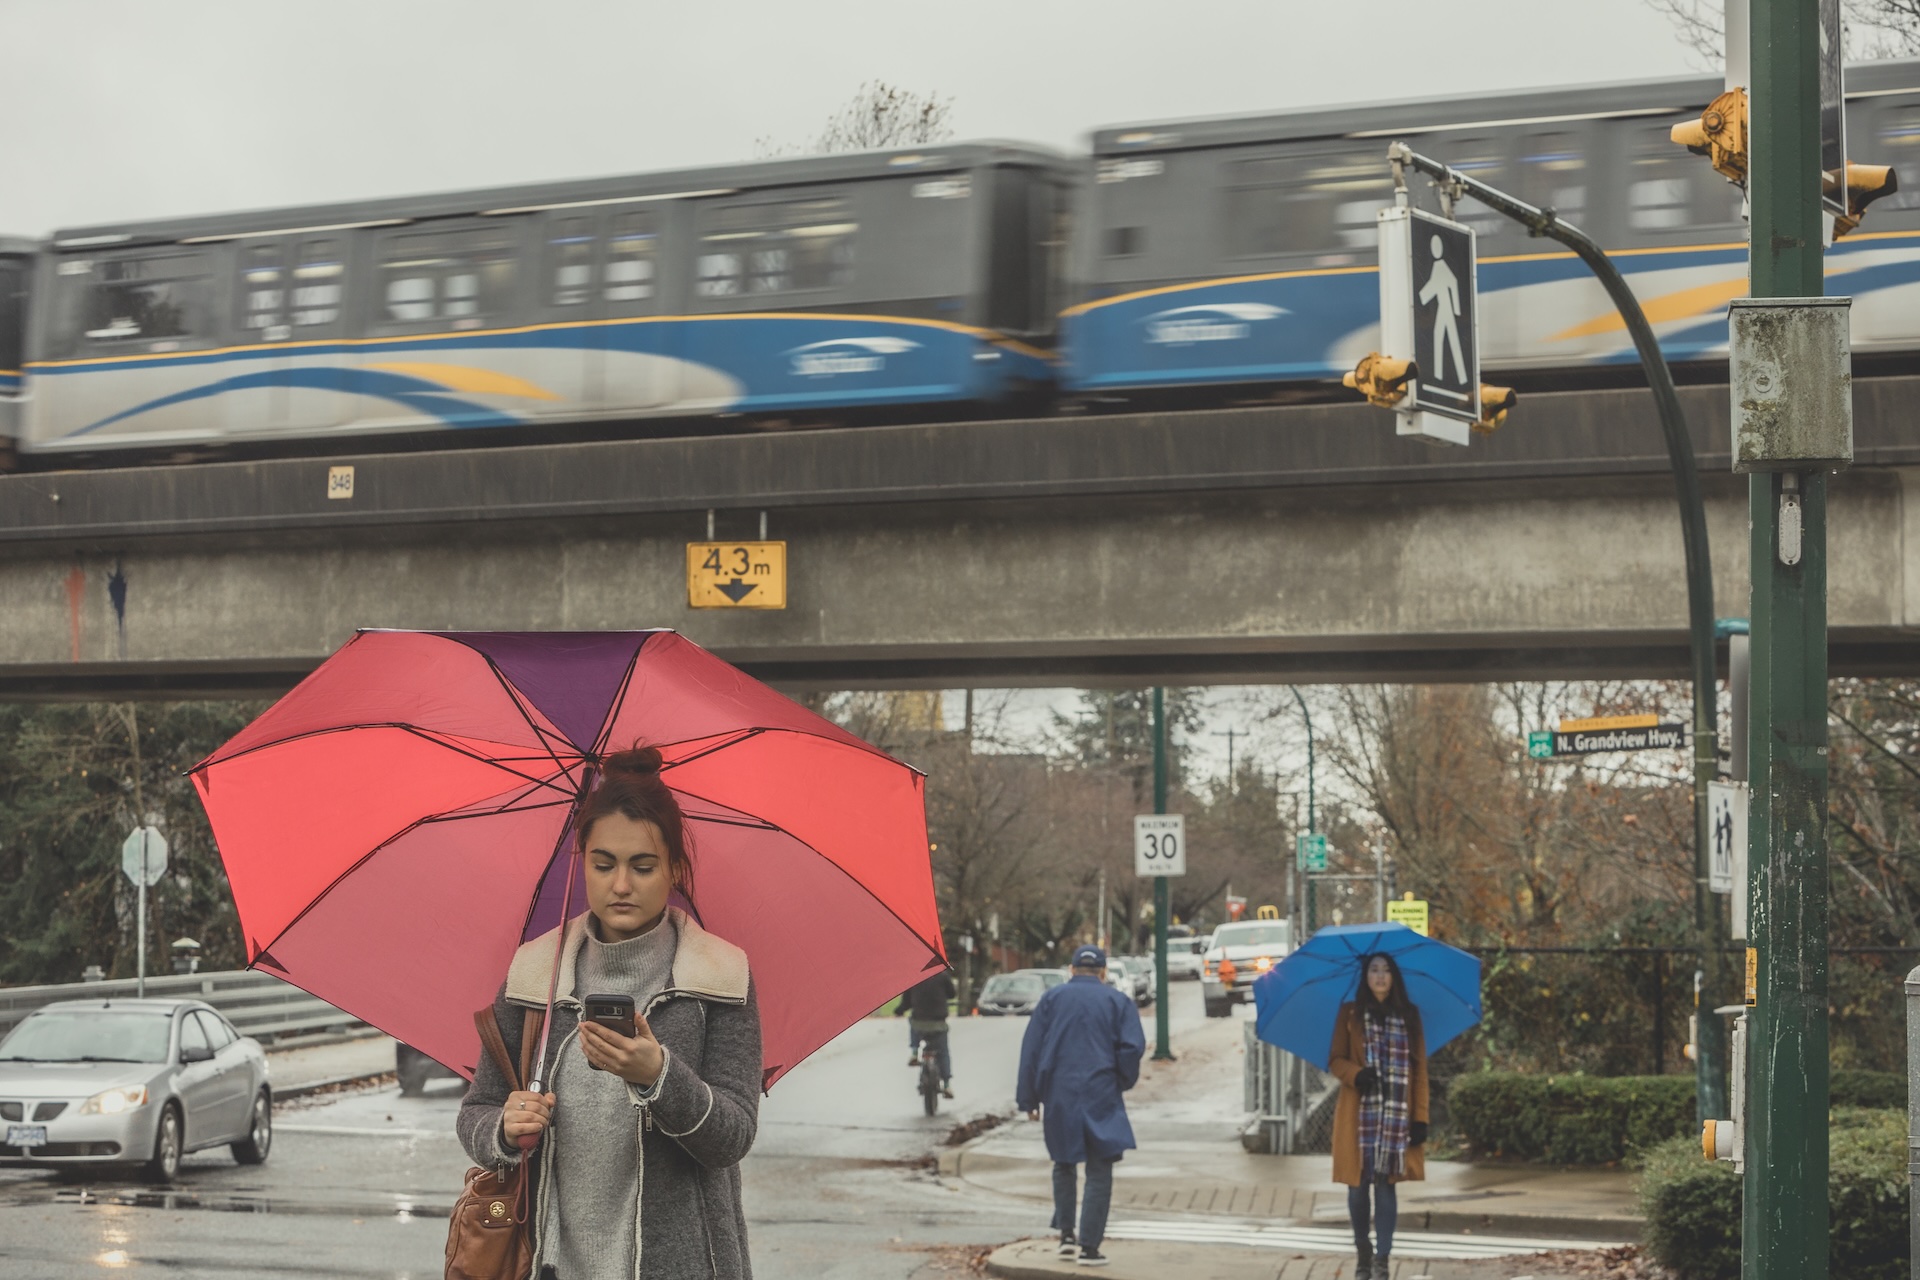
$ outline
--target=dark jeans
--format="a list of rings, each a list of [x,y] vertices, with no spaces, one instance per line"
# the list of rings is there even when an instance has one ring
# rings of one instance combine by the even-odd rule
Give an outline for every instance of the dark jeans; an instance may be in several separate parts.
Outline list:
[[[1114,1160],[1091,1157],[1086,1161],[1085,1198],[1081,1209],[1077,1239],[1083,1248],[1096,1250],[1104,1237],[1111,1197]],[[1076,1164],[1056,1162],[1053,1167],[1053,1185],[1055,1212],[1052,1227],[1066,1233],[1074,1229],[1077,1170]]]
[[[936,1063],[943,1085],[949,1084],[951,1077],[951,1062],[948,1031],[935,1031],[915,1032],[918,1042],[932,1048],[935,1054]]]
[[[1377,1239],[1377,1258],[1384,1261],[1390,1253],[1397,1220],[1397,1188],[1384,1178],[1374,1180],[1370,1163],[1363,1171],[1362,1184],[1348,1188],[1348,1207],[1358,1252],[1364,1256],[1368,1250],[1369,1218],[1369,1188],[1372,1192],[1372,1226]]]

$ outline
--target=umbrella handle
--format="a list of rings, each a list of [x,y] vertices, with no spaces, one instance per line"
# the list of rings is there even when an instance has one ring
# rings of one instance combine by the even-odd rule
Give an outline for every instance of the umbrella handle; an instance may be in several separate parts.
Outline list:
[[[516,1145],[523,1151],[532,1151],[538,1144],[540,1139],[538,1134],[521,1134],[516,1140]]]

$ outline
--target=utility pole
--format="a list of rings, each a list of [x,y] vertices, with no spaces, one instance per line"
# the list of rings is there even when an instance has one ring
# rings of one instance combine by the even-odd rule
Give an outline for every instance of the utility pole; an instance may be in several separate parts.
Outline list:
[[[1751,543],[1749,768],[1752,780],[1749,820],[1751,1018],[1743,1221],[1743,1280],[1791,1280],[1828,1275],[1828,1189],[1827,860],[1823,826],[1827,808],[1826,466],[1802,464],[1802,469],[1753,469],[1748,476]],[[1750,130],[1750,294],[1753,300],[1818,298],[1823,292],[1821,105],[1822,0],[1751,0],[1749,57],[1753,80]],[[1791,366],[1778,370],[1790,387],[1796,373]]]
[[[1309,836],[1317,832],[1314,737],[1310,712],[1302,694],[1296,686],[1288,686],[1301,711],[1306,727],[1308,764],[1307,823]],[[1313,934],[1316,927],[1316,910],[1315,883],[1312,877],[1298,868],[1296,858],[1296,870],[1304,884],[1304,912],[1302,933],[1299,938],[1290,939],[1291,945],[1297,946]]]
[[[1230,795],[1236,791],[1235,772],[1235,760],[1234,745],[1238,730],[1231,726],[1223,731],[1213,731],[1210,736],[1223,736],[1227,739],[1228,753],[1228,778]]]
[[[1154,949],[1156,998],[1155,1003],[1156,1045],[1153,1060],[1170,1061],[1175,1056],[1171,1053],[1168,1003],[1169,989],[1167,966],[1170,891],[1167,875],[1154,876]],[[1152,690],[1153,785],[1154,814],[1166,814],[1168,777],[1166,754],[1166,731],[1163,687],[1155,685]]]

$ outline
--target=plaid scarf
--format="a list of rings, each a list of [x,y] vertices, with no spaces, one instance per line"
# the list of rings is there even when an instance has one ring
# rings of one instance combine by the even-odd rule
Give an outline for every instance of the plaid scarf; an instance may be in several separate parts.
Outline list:
[[[1376,1068],[1380,1085],[1375,1093],[1361,1095],[1358,1134],[1363,1165],[1375,1179],[1403,1173],[1409,1126],[1410,1047],[1405,1020],[1396,1014],[1377,1018],[1361,1013],[1367,1064]]]

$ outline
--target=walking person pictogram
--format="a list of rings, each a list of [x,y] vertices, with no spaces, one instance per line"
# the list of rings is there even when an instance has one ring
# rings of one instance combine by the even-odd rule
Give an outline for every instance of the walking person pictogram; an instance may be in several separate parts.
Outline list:
[[[1445,381],[1447,343],[1451,341],[1458,383],[1464,385],[1470,381],[1458,325],[1461,312],[1460,281],[1445,261],[1443,239],[1437,234],[1431,237],[1430,247],[1434,262],[1429,279],[1418,295],[1419,304],[1438,303],[1434,323],[1433,339],[1435,374],[1440,380]]]

